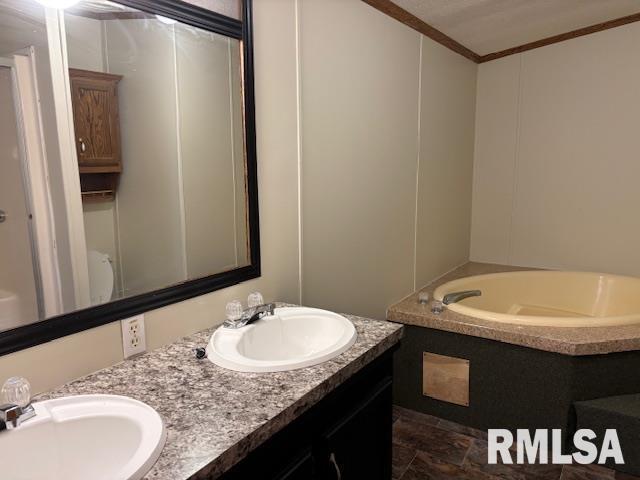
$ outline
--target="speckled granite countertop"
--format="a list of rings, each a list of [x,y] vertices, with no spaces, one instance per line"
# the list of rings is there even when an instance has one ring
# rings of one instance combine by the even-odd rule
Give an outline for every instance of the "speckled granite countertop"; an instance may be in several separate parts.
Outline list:
[[[196,360],[193,352],[194,348],[206,345],[215,327],[184,338],[176,342],[69,383],[54,391],[38,396],[35,401],[68,395],[87,394],[115,394],[128,396],[147,403],[158,411],[164,420],[168,433],[166,444],[158,461],[144,478],[172,480],[215,478],[243,459],[247,454],[299,416],[346,380],[398,342],[402,335],[402,326],[397,324],[346,315],[354,324],[358,335],[355,344],[343,354],[322,364],[298,370],[274,373],[244,373],[229,371],[215,365],[206,359]]]
[[[432,314],[429,306],[418,303],[419,292],[428,292],[431,299],[435,289],[440,285],[449,281],[467,276],[508,271],[529,270],[525,268],[470,262],[429,283],[422,289],[399,302],[388,309],[387,318],[392,321],[410,325],[420,326],[484,338],[527,347],[574,356],[600,354],[625,351],[640,350],[640,325],[571,328],[538,326],[524,326],[483,320],[459,314],[446,309],[439,315]]]

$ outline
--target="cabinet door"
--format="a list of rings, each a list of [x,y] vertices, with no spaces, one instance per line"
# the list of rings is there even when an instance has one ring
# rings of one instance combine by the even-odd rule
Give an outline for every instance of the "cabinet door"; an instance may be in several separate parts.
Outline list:
[[[82,171],[82,167],[113,167],[108,171],[119,171],[121,167],[119,126],[118,111],[117,84],[115,80],[71,76],[72,99],[78,161]]]
[[[389,480],[391,476],[392,411],[392,400],[391,379],[388,379],[370,396],[362,400],[360,404],[345,417],[326,432],[318,449],[317,457],[322,473],[321,478],[340,480]]]
[[[291,441],[291,438],[284,443],[277,442],[278,449],[269,443],[255,451],[229,471],[222,476],[223,480],[246,480],[250,479],[263,480],[316,480],[314,460],[312,453],[311,446],[297,450],[299,446]]]
[[[307,451],[304,455],[299,458],[294,462],[278,473],[274,478],[274,480],[311,480],[315,478],[314,463],[311,451]],[[258,475],[253,478],[260,478]]]

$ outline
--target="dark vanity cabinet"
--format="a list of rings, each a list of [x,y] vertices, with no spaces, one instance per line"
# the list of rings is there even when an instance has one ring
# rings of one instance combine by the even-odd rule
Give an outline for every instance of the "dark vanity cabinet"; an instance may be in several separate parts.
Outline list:
[[[392,413],[392,353],[388,352],[361,370],[297,419],[264,443],[223,476],[225,480],[255,479],[274,480],[389,480],[391,475]]]

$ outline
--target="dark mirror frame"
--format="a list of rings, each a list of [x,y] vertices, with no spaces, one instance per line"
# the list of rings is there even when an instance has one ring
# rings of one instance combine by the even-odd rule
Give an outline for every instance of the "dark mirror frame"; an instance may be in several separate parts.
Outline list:
[[[142,313],[234,285],[261,276],[260,255],[257,169],[255,121],[252,21],[252,0],[241,0],[242,21],[237,20],[178,0],[113,0],[119,3],[146,12],[174,19],[182,23],[241,40],[243,56],[244,123],[247,181],[247,207],[250,262],[248,266],[185,282],[161,289],[61,315],[9,330],[0,333],[0,355],[7,354]]]

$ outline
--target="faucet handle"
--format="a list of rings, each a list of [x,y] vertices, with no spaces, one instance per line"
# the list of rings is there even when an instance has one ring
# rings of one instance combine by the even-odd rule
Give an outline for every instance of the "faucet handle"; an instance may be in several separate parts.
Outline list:
[[[432,313],[437,315],[441,314],[444,310],[444,306],[442,302],[437,300],[433,300],[431,304],[431,311]]]
[[[226,308],[226,312],[227,320],[231,321],[235,321],[239,320],[242,316],[243,312],[243,306],[239,300],[234,300],[227,303]]]
[[[25,408],[29,406],[31,402],[31,392],[29,383],[24,377],[11,377],[4,383],[0,392],[2,397],[2,403],[15,405],[21,408]]]
[[[256,291],[256,292],[249,293],[247,301],[248,307],[249,308],[257,307],[264,304],[264,299],[261,293]]]

